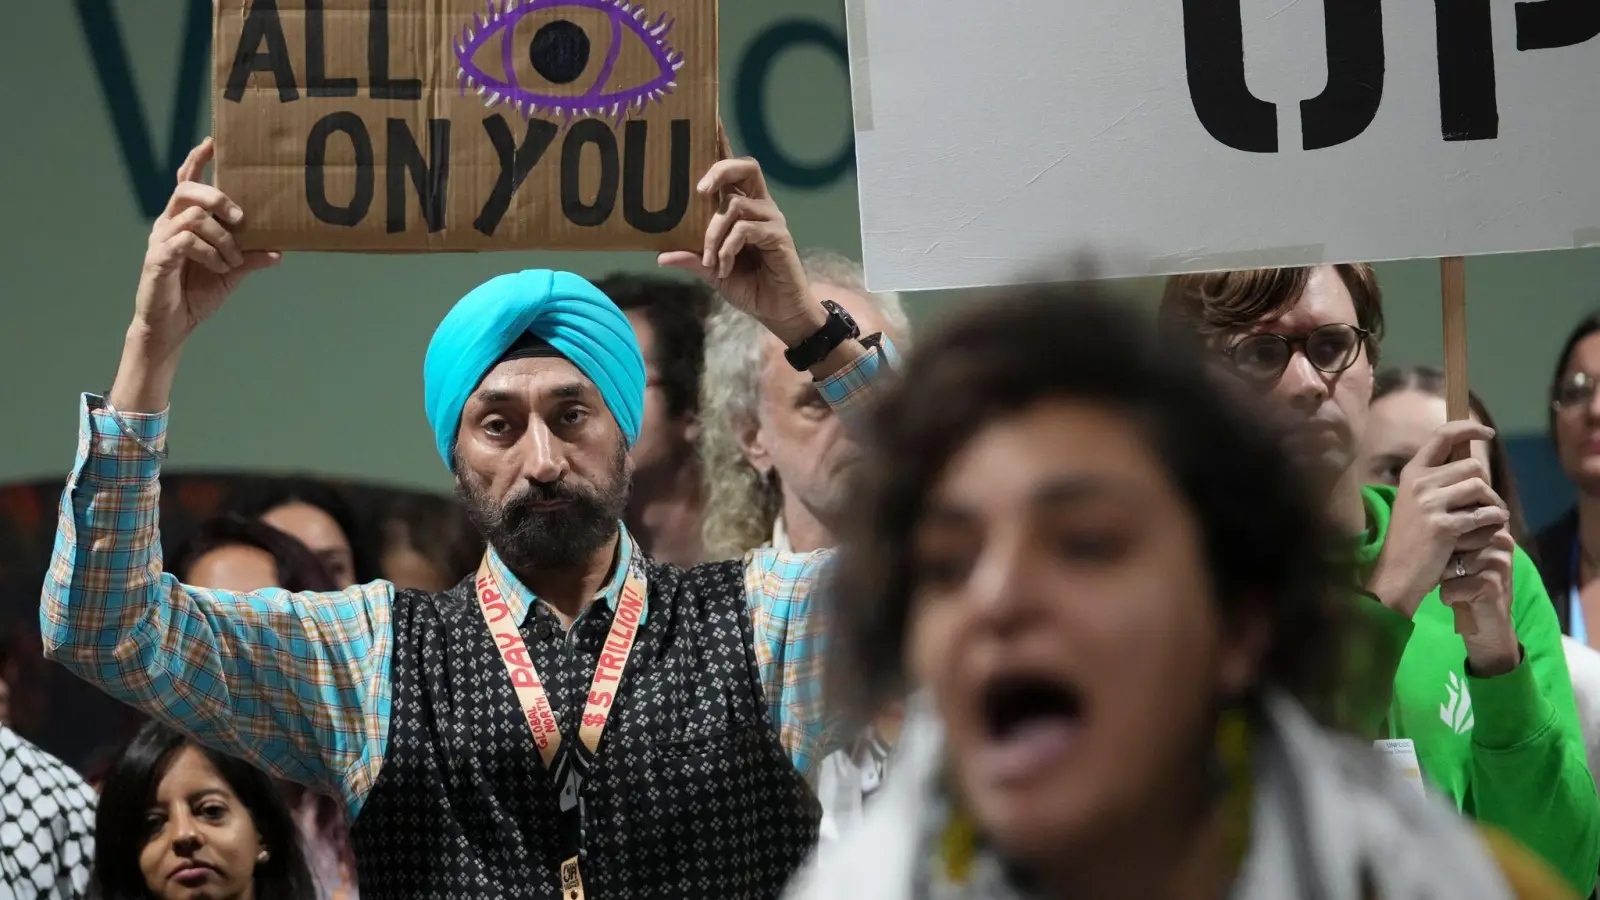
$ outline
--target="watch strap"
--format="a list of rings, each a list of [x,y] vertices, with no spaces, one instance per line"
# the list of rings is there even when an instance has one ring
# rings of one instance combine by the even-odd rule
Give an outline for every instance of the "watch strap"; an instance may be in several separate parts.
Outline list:
[[[846,341],[859,336],[859,328],[852,318],[837,304],[832,301],[824,301],[823,305],[830,315],[821,328],[799,344],[785,351],[785,359],[796,371],[805,371],[823,360],[835,349]]]

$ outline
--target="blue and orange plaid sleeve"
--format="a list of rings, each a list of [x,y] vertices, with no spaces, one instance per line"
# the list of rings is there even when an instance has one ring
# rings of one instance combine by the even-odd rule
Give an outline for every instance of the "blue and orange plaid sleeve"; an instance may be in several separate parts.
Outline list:
[[[381,766],[389,720],[393,585],[383,581],[332,593],[294,593],[272,588],[247,594],[185,586],[163,570],[159,534],[159,462],[86,394],[82,401],[77,456],[62,498],[53,556],[42,591],[40,621],[46,655],[112,695],[226,753],[242,758],[280,777],[337,791],[354,815],[372,787]],[[123,414],[122,421],[149,446],[160,449],[166,441],[166,414]]]
[[[808,554],[786,553],[767,548],[751,551],[746,558],[746,593],[751,612],[757,664],[770,715],[797,770],[811,781],[817,766],[830,749],[831,737],[824,711],[822,692],[823,643],[811,626],[820,618],[814,614],[816,589],[832,551],[826,550]]]
[[[816,595],[832,553],[826,550],[807,554],[783,553],[770,549],[757,549],[746,555],[746,595],[752,619],[757,663],[771,718],[778,728],[780,739],[800,773],[812,781],[818,763],[833,747],[831,720],[826,716],[822,694],[823,637],[814,626],[820,621]],[[900,362],[894,344],[885,335],[880,344],[848,366],[817,385],[820,392],[848,428],[867,408],[869,402]]]
[[[820,393],[847,426],[862,414],[867,403],[876,393],[886,375],[899,367],[900,361],[898,349],[885,334],[877,346],[829,378],[816,384]]]

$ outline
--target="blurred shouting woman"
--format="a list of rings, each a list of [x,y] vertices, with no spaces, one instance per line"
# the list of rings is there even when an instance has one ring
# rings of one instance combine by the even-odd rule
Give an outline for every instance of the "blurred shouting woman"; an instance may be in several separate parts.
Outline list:
[[[975,307],[922,346],[879,416],[860,484],[866,497],[837,585],[835,693],[863,715],[911,683],[923,702],[904,738],[906,758],[859,831],[821,853],[790,891],[795,898],[1324,898],[1331,899],[1567,897],[1554,874],[1501,836],[1479,831],[1419,793],[1364,746],[1336,737],[1316,723],[1331,708],[1342,629],[1328,588],[1339,577],[1316,511],[1272,441],[1211,389],[1201,364],[1182,347],[1159,347],[1141,321],[1106,301],[1047,292],[1027,300]]]

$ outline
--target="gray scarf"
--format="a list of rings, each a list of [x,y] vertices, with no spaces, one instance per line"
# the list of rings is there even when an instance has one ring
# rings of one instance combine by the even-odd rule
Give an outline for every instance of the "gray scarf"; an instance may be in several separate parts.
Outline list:
[[[1514,900],[1514,896],[1475,829],[1438,800],[1422,797],[1367,746],[1324,731],[1290,698],[1274,695],[1264,704],[1268,728],[1257,739],[1250,843],[1232,900],[1362,900],[1364,880],[1385,900]],[[919,702],[908,712],[895,770],[857,828],[821,849],[791,885],[784,900],[832,900],[851,896],[885,900],[1029,900],[1009,880],[997,858],[981,853],[962,884],[945,883],[932,871],[932,849],[947,820],[938,785],[942,761],[940,729],[931,713]]]

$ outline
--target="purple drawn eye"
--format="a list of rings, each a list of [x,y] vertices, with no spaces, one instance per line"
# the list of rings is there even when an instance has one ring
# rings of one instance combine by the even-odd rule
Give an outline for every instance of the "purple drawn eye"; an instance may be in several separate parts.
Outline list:
[[[474,89],[490,109],[508,104],[520,114],[570,122],[575,117],[610,118],[615,124],[651,102],[659,102],[676,88],[675,74],[685,59],[665,41],[673,23],[664,13],[651,22],[645,8],[627,0],[489,0],[486,14],[476,14],[454,44],[461,90]],[[642,84],[626,84],[641,72],[651,73]],[[624,47],[631,32],[636,47]]]

